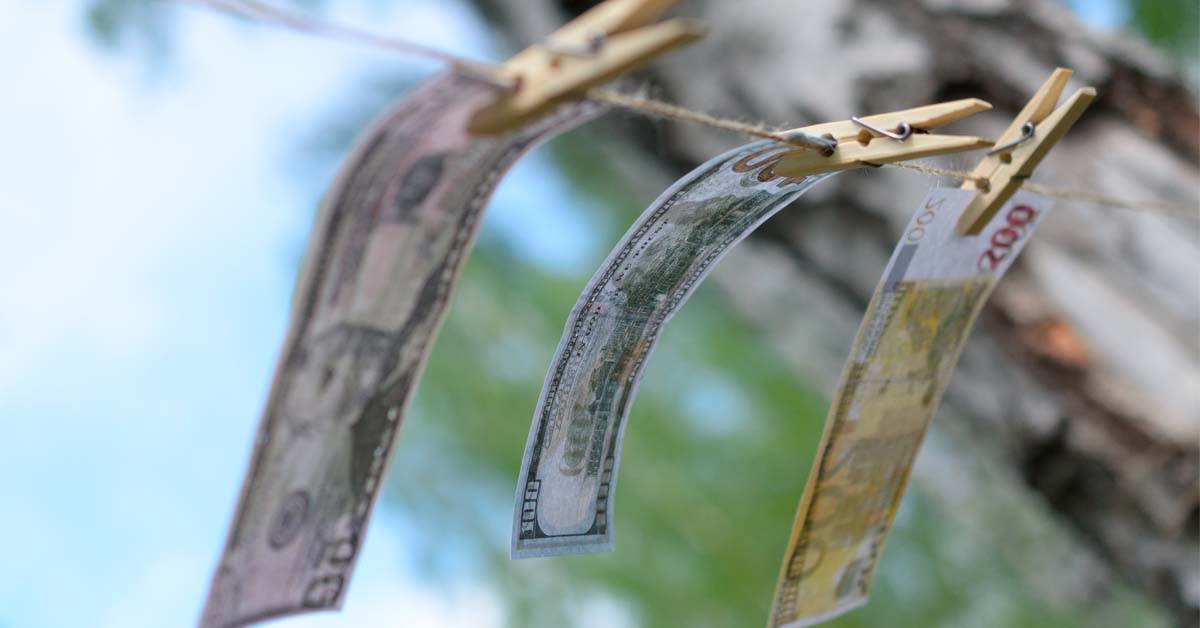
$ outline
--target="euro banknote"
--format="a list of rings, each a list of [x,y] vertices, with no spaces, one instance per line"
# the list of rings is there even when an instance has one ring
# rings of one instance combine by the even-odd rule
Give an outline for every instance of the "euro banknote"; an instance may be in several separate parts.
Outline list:
[[[977,236],[958,236],[954,224],[975,193],[967,190],[934,188],[921,203],[898,243],[868,306],[834,396],[822,440],[799,507],[775,597],[770,626],[792,628],[819,623],[866,603],[878,561],[905,489],[913,462],[974,321],[999,279],[1010,266],[1050,209],[1046,199],[1019,191]]]

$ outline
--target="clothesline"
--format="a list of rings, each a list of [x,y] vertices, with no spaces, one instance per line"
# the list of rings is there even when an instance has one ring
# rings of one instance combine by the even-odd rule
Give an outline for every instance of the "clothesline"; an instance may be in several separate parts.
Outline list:
[[[452,64],[461,74],[502,90],[513,88],[497,77],[491,64],[466,58],[427,46],[383,36],[355,28],[328,22],[268,5],[257,0],[178,0],[228,12],[255,20],[318,36],[380,47],[406,54]],[[586,98],[642,115],[702,125],[809,150],[828,151],[828,145],[821,139],[772,127],[725,118],[644,96],[596,88],[587,91]],[[1022,187],[1034,194],[1118,208],[1151,211],[1177,217],[1200,220],[1200,207],[1157,201],[1129,200],[1081,190],[1057,188],[1025,181]],[[886,165],[912,171],[964,181],[973,179],[972,173],[907,162],[899,162]]]

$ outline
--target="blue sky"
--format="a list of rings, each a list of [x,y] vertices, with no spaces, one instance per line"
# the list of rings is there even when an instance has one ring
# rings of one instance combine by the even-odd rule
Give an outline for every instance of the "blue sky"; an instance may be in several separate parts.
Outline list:
[[[184,626],[193,624],[228,523],[285,324],[294,270],[320,192],[332,175],[335,159],[297,169],[297,151],[369,72],[401,67],[429,73],[437,66],[406,61],[384,53],[249,25],[194,9],[182,10],[173,58],[165,73],[153,75],[139,57],[100,54],[85,42],[75,4],[3,1],[0,35],[9,54],[0,55],[0,75],[6,78],[0,134],[0,269],[0,412],[6,437],[0,447],[0,471],[7,479],[0,536],[11,540],[0,579],[0,626]],[[290,626],[411,625],[497,625],[503,615],[495,595],[470,582],[457,591],[425,590],[396,558],[405,554],[401,522],[383,508],[373,527],[345,613],[280,622]],[[501,189],[486,228],[494,236],[522,238],[523,249],[548,266],[579,264],[589,246],[585,225],[549,208],[562,205],[569,191],[541,155],[526,160]],[[409,2],[403,15],[362,8],[333,14],[335,18],[478,56],[487,53],[479,24],[455,2]]]
[[[0,104],[0,269],[0,415],[6,436],[0,446],[0,473],[6,480],[0,536],[10,541],[0,579],[0,627],[89,626],[132,628],[192,625],[229,520],[285,324],[295,266],[318,196],[332,175],[333,159],[296,169],[296,154],[326,116],[373,71],[402,67],[427,72],[435,68],[375,51],[252,26],[191,8],[182,12],[169,71],[152,75],[138,57],[99,54],[84,41],[76,3],[0,0],[1,74],[8,85]],[[426,589],[399,558],[405,555],[404,523],[384,508],[378,513],[344,611],[279,622],[288,626],[493,626],[502,623],[502,603],[493,592],[469,580],[453,591]],[[488,216],[484,237],[508,237],[546,268],[573,268],[601,254],[581,220],[561,211],[571,192],[542,155],[525,159],[502,186]],[[491,57],[483,27],[455,2],[409,1],[401,15],[356,4],[333,18],[480,57]],[[1075,2],[1102,24],[1118,21],[1113,2]],[[600,618],[621,615],[599,609]]]

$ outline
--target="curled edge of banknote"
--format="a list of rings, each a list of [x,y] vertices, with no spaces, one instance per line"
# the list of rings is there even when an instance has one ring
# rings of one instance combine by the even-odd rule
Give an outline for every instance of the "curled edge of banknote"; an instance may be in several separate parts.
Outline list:
[[[590,280],[567,319],[563,335],[544,382],[526,444],[516,489],[510,555],[515,559],[612,551],[614,546],[613,511],[615,490],[627,417],[647,363],[662,330],[721,258],[738,242],[817,183],[837,173],[791,178],[774,174],[773,167],[789,149],[771,141],[759,141],[720,154],[678,180],[643,212]],[[612,342],[612,335],[597,341],[588,330],[586,342],[576,339],[584,325],[602,292],[618,284],[623,277],[659,270],[655,266],[671,267],[679,273],[670,277],[671,292],[655,295],[651,313],[643,313],[644,304],[632,305],[630,299],[605,314],[611,319],[641,320],[645,327],[634,343],[637,355],[615,357],[615,361],[626,365],[619,378],[600,381],[601,393],[582,395],[592,399],[608,395],[613,404],[564,417],[551,416],[563,395],[570,404],[583,393],[576,389],[563,391],[563,373],[577,374],[567,385],[578,386],[583,374],[593,372]],[[572,533],[541,535],[545,480],[538,469],[552,449],[563,448],[575,423],[586,424],[583,449],[592,452],[586,471],[597,479],[565,493],[574,501],[558,511],[576,514]],[[642,255],[676,230],[711,228],[703,246],[683,256],[671,255],[671,265]],[[684,237],[682,243],[691,244],[695,239]]]

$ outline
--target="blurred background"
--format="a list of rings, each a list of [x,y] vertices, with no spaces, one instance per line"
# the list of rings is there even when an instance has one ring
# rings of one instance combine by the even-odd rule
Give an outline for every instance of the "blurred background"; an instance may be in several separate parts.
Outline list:
[[[229,523],[287,320],[290,293],[316,205],[352,140],[370,118],[438,66],[381,51],[289,33],[190,6],[147,0],[0,0],[0,157],[0,474],[5,478],[0,533],[8,541],[0,577],[0,628],[194,625]],[[613,554],[513,562],[507,558],[513,485],[538,391],[567,314],[590,275],[633,218],[673,179],[740,138],[612,114],[522,159],[498,190],[408,419],[343,612],[272,622],[280,626],[744,626],[764,623],[782,554],[834,384],[862,309],[911,206],[934,180],[892,170],[849,175],[777,218],[729,259],[665,332],[629,420]],[[1200,432],[1200,236],[1196,221],[1065,203],[982,318],[920,460],[881,564],[871,603],[829,626],[1193,626],[1200,603],[1196,453]],[[970,131],[995,134],[1056,64],[1070,65],[1101,91],[1101,101],[1039,172],[1055,185],[1196,205],[1198,6],[1194,0],[720,2],[694,0],[676,12],[708,19],[714,36],[632,80],[672,100],[727,115],[797,125],[969,95],[993,100],[999,112]],[[589,4],[575,1],[333,0],[296,2],[291,7],[476,58],[500,60]]]

